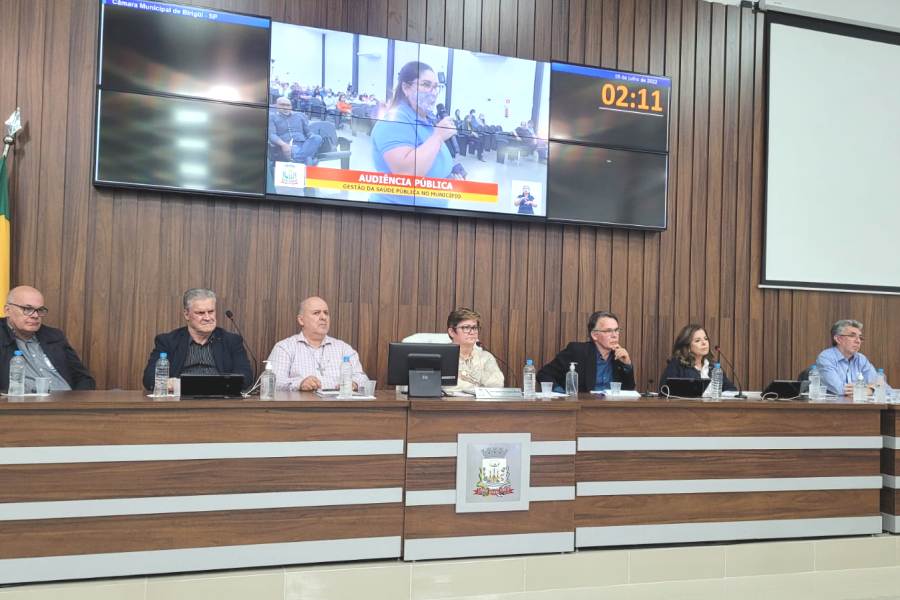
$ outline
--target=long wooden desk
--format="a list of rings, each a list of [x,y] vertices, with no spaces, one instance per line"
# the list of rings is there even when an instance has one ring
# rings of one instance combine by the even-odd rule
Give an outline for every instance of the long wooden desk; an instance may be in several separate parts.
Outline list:
[[[0,583],[35,581],[396,557],[401,556],[407,401],[386,393],[376,401],[325,401],[311,394],[282,394],[274,400],[189,401],[151,400],[139,392],[55,392],[48,402],[0,401]]]
[[[590,397],[544,401],[410,400],[382,390],[375,401],[325,401],[311,394],[283,393],[274,400],[191,401],[151,400],[139,392],[57,392],[48,399],[0,400],[0,583],[10,583],[382,558],[418,559],[566,551],[587,547],[862,534],[897,530],[897,450],[899,407],[838,401],[818,402],[603,400]],[[457,439],[478,434],[523,434],[530,440],[528,510],[487,513],[457,513]]]

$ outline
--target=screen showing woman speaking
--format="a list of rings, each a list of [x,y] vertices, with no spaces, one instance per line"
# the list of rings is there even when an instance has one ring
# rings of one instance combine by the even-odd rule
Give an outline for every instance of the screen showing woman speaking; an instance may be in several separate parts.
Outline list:
[[[374,203],[539,216],[546,216],[550,69],[548,63],[273,22],[268,131],[268,193]]]

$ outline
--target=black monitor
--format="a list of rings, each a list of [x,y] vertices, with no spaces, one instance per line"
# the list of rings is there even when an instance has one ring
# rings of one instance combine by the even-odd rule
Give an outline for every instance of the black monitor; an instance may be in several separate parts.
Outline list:
[[[410,385],[409,397],[439,397],[441,385],[456,386],[459,361],[459,346],[451,344],[397,343],[390,343],[388,361],[388,385]]]

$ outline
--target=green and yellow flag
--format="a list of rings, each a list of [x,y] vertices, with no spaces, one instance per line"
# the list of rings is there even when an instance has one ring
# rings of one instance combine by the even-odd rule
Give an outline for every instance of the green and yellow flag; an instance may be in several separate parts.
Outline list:
[[[11,235],[7,162],[7,157],[3,156],[0,160],[0,301],[4,300],[9,292],[11,267],[10,256]],[[2,304],[0,304],[0,316],[3,316]]]

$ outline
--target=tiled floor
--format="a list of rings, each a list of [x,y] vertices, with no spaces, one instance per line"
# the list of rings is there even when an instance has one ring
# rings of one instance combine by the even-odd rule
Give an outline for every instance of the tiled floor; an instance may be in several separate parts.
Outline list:
[[[856,538],[621,550],[585,551],[572,554],[410,563],[391,561],[237,571],[90,582],[0,588],[0,600],[344,600],[621,600],[682,599],[775,600],[900,600],[900,535]]]

